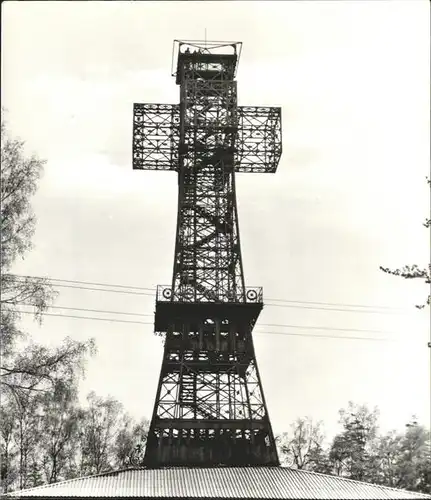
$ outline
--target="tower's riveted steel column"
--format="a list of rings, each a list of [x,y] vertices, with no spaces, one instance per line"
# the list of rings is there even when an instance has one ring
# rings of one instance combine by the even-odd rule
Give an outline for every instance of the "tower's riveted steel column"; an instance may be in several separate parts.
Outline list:
[[[158,286],[156,302],[155,331],[165,336],[164,354],[155,404],[146,447],[145,464],[150,467],[173,466],[278,465],[278,458],[253,348],[252,329],[263,306],[262,288],[245,286],[241,255],[235,185],[235,172],[275,172],[281,153],[281,108],[253,107],[238,107],[235,75],[241,49],[240,42],[213,42],[175,41],[176,67],[173,73],[180,88],[180,105],[134,104],[133,168],[178,171],[179,195],[173,277],[171,286]]]

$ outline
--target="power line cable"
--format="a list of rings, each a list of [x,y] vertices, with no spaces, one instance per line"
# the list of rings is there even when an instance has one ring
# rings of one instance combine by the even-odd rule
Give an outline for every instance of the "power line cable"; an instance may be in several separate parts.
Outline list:
[[[349,331],[359,333],[370,333],[389,334],[393,334],[394,332],[387,331],[381,330],[369,330],[365,329],[345,328],[336,327],[314,326],[297,325],[279,324],[268,324],[260,323],[262,324],[256,323],[256,327],[262,326],[279,327],[293,328],[302,329],[321,330],[338,331]]]
[[[154,293],[137,292],[122,290],[113,290],[101,288],[94,288],[81,286],[77,286],[58,284],[53,284],[54,287],[59,287],[73,289],[77,289],[95,291],[118,293],[133,295],[147,296],[154,297]]]
[[[296,305],[286,304],[279,304],[265,303],[265,306],[270,307],[280,307],[302,309],[321,310],[325,311],[348,312],[356,313],[377,314],[391,315],[396,313],[391,313],[383,311],[359,310],[350,309],[317,307],[309,306]],[[75,289],[95,291],[117,293],[132,295],[147,296],[154,297],[154,293],[139,292],[135,292],[123,290],[113,290],[101,288],[96,288],[80,286],[65,285],[59,284],[54,284],[55,287],[59,287],[71,289]]]
[[[20,278],[43,279],[54,282],[58,282],[82,284],[107,287],[149,291],[156,292],[156,287],[140,287],[115,284],[101,283],[82,281],[61,279],[36,276],[14,274],[9,276]],[[275,302],[283,302],[295,304],[322,305],[332,306],[349,307],[392,310],[394,311],[402,309],[388,306],[376,306],[360,304],[337,303],[313,301],[302,301],[285,299],[271,298],[267,298],[267,300]],[[108,291],[115,292],[114,290],[94,289],[96,291]],[[68,287],[66,285],[53,284],[56,286]],[[333,309],[321,308],[324,310],[339,310],[337,309]],[[272,305],[280,307],[278,304],[266,304],[268,305]],[[94,290],[91,288],[81,288],[85,289]],[[154,296],[152,294],[145,294],[144,295]],[[124,292],[128,294],[133,292]],[[72,288],[80,288],[78,287],[69,287]]]
[[[38,276],[22,275],[15,274],[11,276],[22,278],[39,279],[45,279],[49,281],[59,282],[72,283],[99,286],[114,287],[118,288],[133,289],[139,290],[156,291],[156,287],[147,288],[149,287],[142,287],[123,285],[105,283],[93,282],[82,281],[63,279],[43,277]]]
[[[92,320],[122,323],[139,324],[149,325],[153,325],[153,322],[149,322],[135,321],[117,319],[105,318],[101,318],[85,316],[69,315],[64,314],[48,313],[44,312],[42,316],[52,316],[57,317],[72,318]],[[30,311],[19,310],[20,313],[29,314],[34,314]]]
[[[258,322],[255,327],[275,327],[290,328],[305,329],[318,330],[341,331],[349,331],[359,333],[369,333],[392,334],[395,332],[380,330],[374,330],[350,328],[331,327],[319,326],[292,325],[286,324],[267,324]],[[153,317],[155,314],[143,313],[123,312],[117,311],[82,308],[63,306],[55,306],[53,305],[48,308],[88,312],[125,315],[138,316]],[[32,307],[32,304],[22,304],[20,305]]]
[[[292,308],[303,309],[320,310],[327,311],[346,312],[357,313],[376,314],[393,315],[402,315],[405,313],[400,312],[400,313],[380,311],[376,310],[375,311],[369,310],[360,310],[341,308],[332,308],[307,306],[299,305],[281,304],[265,303],[265,306],[276,307]]]
[[[319,305],[342,306],[350,307],[365,308],[381,309],[390,310],[402,310],[401,308],[397,308],[388,306],[375,306],[359,304],[337,303],[333,303],[313,301],[302,301],[282,299],[272,298],[267,298],[267,300],[278,302],[285,302],[302,304]]]
[[[328,307],[318,307],[297,305],[285,304],[279,304],[265,303],[264,305],[268,307],[283,307],[287,308],[306,309],[328,311],[344,312],[361,313],[372,314],[397,315],[397,313],[391,313],[383,311],[360,310],[336,308]],[[96,288],[80,286],[76,286],[59,284],[55,284],[52,286],[71,289],[75,289],[95,291],[117,293],[132,295],[146,296],[150,297],[154,297],[154,293],[139,292],[135,292],[123,290],[113,290],[101,288]],[[404,313],[398,313],[399,316]]]
[[[359,340],[382,341],[390,342],[395,340],[384,338],[363,337],[341,336],[319,335],[311,334],[307,334],[284,332],[272,332],[267,331],[263,332],[256,332],[259,334],[272,334],[277,335],[296,336],[309,337],[342,339]],[[153,325],[153,322],[148,322],[134,321],[115,319],[104,318],[100,318],[85,316],[68,315],[51,313],[44,313],[44,315],[49,316],[80,319],[112,322],[136,324]],[[18,312],[26,314],[34,314],[30,311],[22,311],[22,310]]]
[[[49,305],[49,309],[53,308],[54,309],[61,309],[79,311],[89,312],[104,313],[124,315],[137,316],[148,316],[153,317],[154,315],[155,314],[144,313],[122,312],[118,311],[106,310],[93,309],[62,306]],[[31,305],[33,304],[24,303],[22,304],[19,305],[34,307]]]

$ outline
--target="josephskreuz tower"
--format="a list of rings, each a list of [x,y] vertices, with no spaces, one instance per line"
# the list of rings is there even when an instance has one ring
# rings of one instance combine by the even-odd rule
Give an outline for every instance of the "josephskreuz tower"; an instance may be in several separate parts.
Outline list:
[[[147,467],[180,466],[200,466],[279,465],[276,446],[266,406],[253,346],[252,331],[263,305],[262,288],[245,286],[241,254],[235,184],[235,172],[275,172],[281,155],[281,109],[274,107],[241,107],[237,105],[237,87],[235,76],[242,44],[238,42],[174,41],[176,65],[172,72],[180,89],[180,104],[134,104],[133,169],[170,170],[178,173],[178,211],[173,276],[171,286],[157,286],[155,332],[165,335],[164,353],[154,409],[148,436],[144,462]]]

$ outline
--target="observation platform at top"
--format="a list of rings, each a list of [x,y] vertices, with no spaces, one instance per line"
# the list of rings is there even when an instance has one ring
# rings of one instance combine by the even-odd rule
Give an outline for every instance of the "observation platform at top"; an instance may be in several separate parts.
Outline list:
[[[216,75],[223,75],[224,79],[229,79],[233,80],[235,78],[242,47],[242,42],[226,41],[178,40],[174,40],[172,59],[172,76],[176,77],[176,84],[181,84],[183,74],[184,70],[188,67],[192,68],[196,62],[199,66],[199,74],[201,78],[210,79]]]

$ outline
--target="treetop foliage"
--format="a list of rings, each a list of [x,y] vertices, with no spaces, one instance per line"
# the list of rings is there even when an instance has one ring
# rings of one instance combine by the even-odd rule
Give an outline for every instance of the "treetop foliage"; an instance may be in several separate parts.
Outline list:
[[[11,266],[17,257],[23,257],[31,247],[31,239],[34,233],[36,220],[30,204],[31,197],[36,193],[38,182],[42,174],[45,162],[34,156],[26,158],[24,154],[24,142],[17,139],[10,138],[7,132],[2,112],[1,131],[1,175],[2,179],[0,192],[1,212],[1,247],[0,258],[2,272],[9,270]]]
[[[339,411],[341,431],[336,434],[328,447],[323,446],[325,439],[322,422],[315,423],[309,417],[297,419],[291,426],[291,431],[276,437],[282,464],[295,468],[340,476],[352,479],[425,493],[431,493],[431,450],[430,431],[418,423],[414,417],[406,426],[404,432],[392,431],[381,435],[378,425],[379,411],[376,407],[371,410],[365,405],[360,405],[349,402],[348,407]]]

